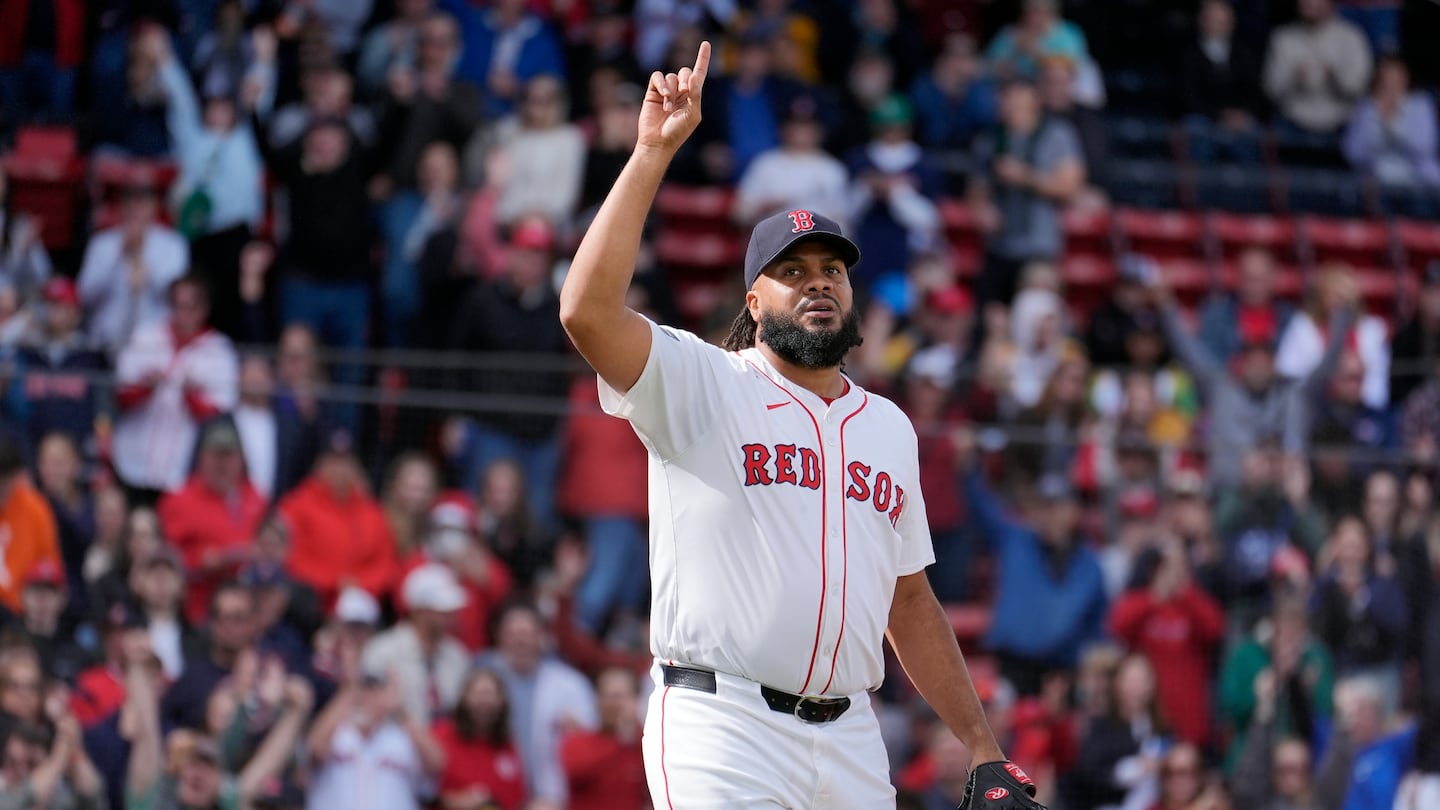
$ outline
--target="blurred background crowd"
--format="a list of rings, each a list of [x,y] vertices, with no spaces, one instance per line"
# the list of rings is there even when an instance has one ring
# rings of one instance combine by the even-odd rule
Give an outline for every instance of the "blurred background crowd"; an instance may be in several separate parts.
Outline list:
[[[1440,84],[1440,6],[1423,0],[1186,0],[0,0],[0,705],[0,808],[635,809],[647,807],[638,731],[648,683],[645,451],[626,424],[600,414],[594,378],[566,345],[555,294],[570,252],[629,155],[648,72],[689,64],[702,37],[717,44],[702,128],[679,155],[648,226],[630,305],[718,341],[740,305],[739,268],[749,224],[776,209],[810,207],[846,223],[866,257],[853,273],[866,337],[845,371],[900,403],[915,423],[937,562],[931,569],[1003,746],[1065,810],[1415,810],[1440,808],[1440,156],[1432,88]],[[903,808],[951,808],[961,799],[969,756],[894,668],[876,699]]]

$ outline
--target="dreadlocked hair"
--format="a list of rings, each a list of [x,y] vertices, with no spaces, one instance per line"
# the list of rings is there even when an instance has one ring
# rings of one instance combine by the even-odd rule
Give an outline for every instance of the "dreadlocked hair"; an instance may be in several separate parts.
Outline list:
[[[748,307],[743,307],[733,321],[729,332],[721,343],[723,350],[735,352],[754,347],[756,343],[757,323],[750,313]]]

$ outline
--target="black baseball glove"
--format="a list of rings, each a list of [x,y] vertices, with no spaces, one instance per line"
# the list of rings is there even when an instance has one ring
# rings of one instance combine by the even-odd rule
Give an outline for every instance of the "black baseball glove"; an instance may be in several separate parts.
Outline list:
[[[982,764],[972,769],[963,798],[957,810],[1047,810],[1044,806],[1033,800],[1036,789],[1033,781],[1014,763],[1006,761],[997,761]]]

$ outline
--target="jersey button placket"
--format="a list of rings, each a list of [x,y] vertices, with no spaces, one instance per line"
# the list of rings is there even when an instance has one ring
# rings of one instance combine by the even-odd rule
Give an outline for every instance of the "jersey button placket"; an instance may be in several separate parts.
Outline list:
[[[825,418],[826,480],[829,487],[828,497],[826,561],[828,575],[826,589],[825,614],[821,639],[821,653],[826,664],[823,675],[811,687],[811,693],[818,693],[830,679],[844,614],[844,593],[843,582],[845,574],[845,484],[844,461],[840,456],[837,414],[830,414]]]

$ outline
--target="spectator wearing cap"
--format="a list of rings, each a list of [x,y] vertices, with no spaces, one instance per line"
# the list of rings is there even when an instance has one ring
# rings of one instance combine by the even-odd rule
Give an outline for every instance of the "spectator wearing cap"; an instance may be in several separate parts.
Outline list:
[[[1304,132],[1326,134],[1335,133],[1344,125],[1371,78],[1373,60],[1370,46],[1361,30],[1335,13],[1333,0],[1299,0],[1297,20],[1275,28],[1271,34],[1263,70],[1263,88],[1279,112],[1278,125]]]
[[[569,344],[559,320],[559,302],[550,276],[555,248],[553,229],[540,217],[529,217],[518,224],[512,233],[502,276],[479,285],[462,306],[453,327],[448,346],[462,351],[557,355],[565,353]],[[519,464],[525,472],[531,514],[542,523],[553,520],[554,489],[558,470],[559,418],[551,413],[515,412],[477,414],[461,464],[467,491],[475,491],[482,474],[495,461],[506,458]],[[569,386],[565,375],[531,366],[522,370],[478,369],[461,373],[455,383],[456,390],[521,397],[563,397]]]
[[[1157,674],[1158,703],[1179,738],[1203,747],[1212,743],[1210,692],[1216,654],[1226,628],[1223,607],[1195,583],[1182,541],[1174,537],[1153,555],[1153,571],[1144,571],[1152,565],[1141,565],[1131,587],[1113,604],[1108,621],[1110,632],[1130,649],[1145,656]]]
[[[1060,17],[1058,0],[1025,0],[1021,20],[1002,29],[991,42],[986,52],[986,59],[995,74],[1005,80],[1016,77],[1037,78],[1043,58],[1054,56],[1065,57],[1077,63],[1088,56],[1088,48],[1084,33],[1078,26]]]
[[[1319,370],[1312,377],[1293,381],[1278,376],[1272,344],[1258,334],[1242,332],[1242,347],[1235,362],[1216,355],[1184,326],[1172,295],[1157,281],[1152,286],[1168,341],[1178,360],[1195,379],[1200,395],[1210,414],[1209,447],[1209,473],[1216,486],[1227,487],[1239,484],[1246,452],[1260,444],[1261,437],[1279,437],[1282,450],[1289,454],[1301,453],[1306,446],[1307,392],[1313,380],[1322,379],[1344,346],[1343,337],[1355,319],[1352,308],[1341,308],[1335,323],[1336,334],[1332,336]]]
[[[10,198],[9,179],[0,175],[0,280],[7,281],[15,287],[22,301],[29,302],[39,293],[52,274],[51,262],[42,240],[42,227],[38,220],[15,208]],[[0,78],[4,73],[4,68],[0,66]]]
[[[1200,5],[1196,37],[1186,44],[1179,60],[1179,90],[1178,105],[1183,114],[1190,158],[1206,164],[1222,156],[1240,162],[1258,162],[1260,158],[1259,130],[1256,123],[1261,110],[1260,80],[1261,58],[1246,38],[1235,35],[1235,10],[1229,0],[1206,0]]]
[[[1347,161],[1362,175],[1388,187],[1440,187],[1440,152],[1437,148],[1436,108],[1428,93],[1411,89],[1409,69],[1401,58],[1394,55],[1382,57],[1377,66],[1371,95],[1356,105],[1346,128],[1343,147]]]
[[[58,564],[49,560],[43,560],[30,570],[21,593],[21,608],[18,618],[18,628],[36,652],[47,678],[72,684],[84,667],[89,655],[75,643],[75,624],[66,619],[67,587],[64,572]]]
[[[1402,405],[1411,393],[1425,384],[1435,361],[1440,358],[1440,260],[1433,260],[1424,267],[1414,313],[1396,330],[1391,342],[1392,366],[1390,370],[1390,402]]]
[[[158,75],[166,97],[166,117],[172,151],[180,172],[171,193],[175,202],[177,227],[192,243],[192,264],[207,276],[213,291],[216,326],[230,336],[240,335],[239,262],[241,250],[260,226],[265,212],[264,162],[248,119],[252,113],[265,117],[273,101],[276,66],[274,36],[267,31],[255,34],[256,43],[263,42],[243,87],[207,88],[199,100],[186,69],[167,47],[160,56]]]
[[[150,645],[168,678],[177,679],[183,672],[187,660],[194,657],[201,648],[203,640],[195,631],[183,612],[185,604],[185,570],[179,557],[168,545],[135,559],[130,567],[128,582],[134,601],[133,611],[141,617],[142,626],[147,629]],[[119,604],[128,612],[132,610],[129,599],[112,602],[106,616]]]
[[[267,503],[273,503],[293,489],[313,464],[318,442],[316,424],[306,422],[291,409],[281,407],[277,397],[275,373],[268,357],[252,354],[241,358],[239,369],[239,399],[231,415],[239,435],[241,455],[244,459],[246,479]]]
[[[237,398],[237,357],[230,340],[209,327],[209,291],[197,276],[186,276],[171,285],[169,295],[171,313],[168,321],[148,324],[136,329],[116,360],[116,399],[120,413],[115,423],[113,455],[119,479],[133,492],[144,492],[143,501],[183,486],[195,453],[201,424],[233,408]]]
[[[165,495],[160,501],[157,510],[168,537],[180,554],[190,572],[185,612],[190,621],[202,620],[213,589],[220,581],[233,577],[239,567],[250,555],[249,545],[265,514],[265,500],[247,480],[240,436],[231,417],[219,417],[201,428],[194,471],[183,487]]]
[[[256,605],[257,645],[278,659],[289,672],[308,672],[312,657],[309,650],[309,637],[290,620],[292,583],[282,564],[274,562],[252,563],[240,569],[235,581],[253,590]]]
[[[347,667],[358,664],[360,654],[375,634],[381,617],[380,603],[367,592],[355,586],[347,586],[340,592],[327,623],[311,636],[313,652],[310,669],[322,684],[342,685],[347,673]]]
[[[1295,310],[1290,303],[1277,297],[1275,263],[1272,254],[1264,248],[1256,246],[1242,250],[1237,261],[1237,280],[1234,292],[1216,291],[1205,303],[1200,312],[1199,338],[1216,359],[1227,362],[1237,354],[1243,341],[1258,342],[1274,345],[1285,330]]]
[[[91,345],[81,330],[81,302],[74,282],[61,276],[46,281],[41,291],[42,313],[34,322],[30,333],[23,338],[17,360],[23,372],[23,396],[28,416],[27,435],[32,443],[53,432],[63,433],[92,457],[95,452],[93,437],[96,419],[100,411],[101,372],[108,370],[104,356]]]
[[[466,590],[449,567],[439,563],[426,563],[410,571],[403,581],[400,593],[406,612],[405,618],[394,627],[375,636],[366,646],[362,656],[362,666],[372,671],[389,671],[402,695],[405,710],[416,721],[428,727],[434,719],[452,710],[459,699],[469,664],[469,652],[450,635],[459,611],[469,602]]]
[[[626,669],[615,668],[604,671],[597,679],[597,701],[600,724],[595,731],[573,730],[561,742],[560,759],[568,780],[568,807],[574,810],[642,810],[649,806],[641,741],[642,720],[639,705],[640,682],[636,673]]]
[[[478,516],[474,504],[464,495],[452,493],[440,498],[428,512],[420,544],[402,565],[402,579],[421,567],[438,564],[449,568],[466,595],[465,604],[456,611],[449,633],[472,653],[485,649],[490,645],[489,631],[493,614],[511,593],[513,580],[506,566],[482,541],[478,534]],[[406,605],[402,590],[399,607]]]
[[[864,258],[852,278],[852,283],[864,288],[889,275],[902,274],[917,251],[933,246],[941,223],[935,199],[942,192],[940,175],[912,136],[913,111],[904,95],[892,94],[869,112],[871,139],[846,158],[851,181],[846,197],[846,217]]]
[[[445,752],[429,730],[429,725],[407,712],[401,688],[395,677],[383,671],[363,670],[349,675],[336,695],[315,720],[308,733],[307,748],[312,763],[307,806],[311,810],[345,810],[358,807],[379,807],[396,810],[420,810],[422,797],[430,793],[445,764]]]
[[[1066,121],[1045,117],[1039,89],[1030,81],[1009,82],[1001,91],[998,129],[993,136],[978,140],[974,161],[978,175],[968,193],[986,237],[985,258],[976,286],[977,306],[982,310],[992,301],[1009,304],[1018,288],[1022,267],[1033,261],[1057,261],[1064,245],[1060,219],[1062,208],[1084,188],[1086,177],[1083,149],[1075,129]]]
[[[796,96],[790,103],[780,129],[780,144],[757,155],[739,178],[732,210],[733,219],[746,227],[777,211],[796,209],[812,209],[843,222],[845,212],[836,209],[842,204],[848,181],[845,165],[821,148],[825,133],[824,125],[819,119],[816,99],[810,96]]]
[[[118,712],[125,702],[125,652],[128,646],[148,645],[144,616],[124,602],[115,602],[96,621],[100,636],[100,661],[79,673],[70,694],[70,711],[87,730]],[[155,664],[158,672],[161,668],[157,657]]]
[[[217,741],[187,728],[164,734],[155,680],[148,670],[148,656],[141,645],[126,653],[126,702],[121,716],[120,730],[132,741],[125,778],[125,807],[129,810],[160,810],[173,807],[194,808],[248,807],[271,780],[278,780],[291,761],[315,700],[312,690],[302,678],[292,676],[283,682],[276,719],[259,743],[255,753],[238,773],[229,772]]]
[[[381,505],[370,495],[348,432],[339,429],[331,434],[310,476],[281,501],[278,509],[291,529],[291,551],[286,567],[294,578],[314,589],[324,605],[332,605],[342,587],[354,583],[377,597],[388,592],[393,583],[396,564],[394,542]]]
[[[582,521],[590,561],[573,597],[574,620],[589,633],[599,632],[616,612],[639,614],[645,607],[648,557],[647,520],[649,515],[647,489],[648,454],[634,432],[604,415],[600,407],[597,380],[589,377],[575,380],[570,393],[570,416],[564,428],[558,501],[561,514]]]
[[[509,696],[511,730],[525,768],[528,790],[530,797],[564,804],[568,794],[566,775],[560,758],[561,729],[592,729],[599,726],[595,694],[589,681],[570,666],[548,654],[545,625],[534,606],[517,602],[510,605],[499,617],[497,648],[480,656],[476,663],[499,672]]]
[[[22,609],[21,593],[32,572],[43,563],[55,567],[63,573],[55,518],[44,498],[30,482],[26,473],[24,460],[15,441],[0,435],[0,535],[9,538],[0,551],[0,606],[16,614]]]
[[[1117,280],[1110,297],[1092,313],[1085,341],[1088,358],[1098,366],[1110,366],[1124,364],[1128,361],[1127,341],[1141,319],[1148,315],[1153,316],[1153,308],[1146,292],[1146,278],[1156,276],[1161,271],[1151,258],[1135,254],[1127,254],[1119,259]]]
[[[1045,673],[1075,666],[1085,645],[1102,637],[1107,606],[1103,574],[1098,559],[1079,535],[1080,505],[1068,479],[1050,474],[1039,481],[1027,521],[1012,516],[986,483],[973,458],[974,448],[963,444],[957,448],[965,478],[966,504],[976,524],[976,538],[995,555],[998,568],[994,615],[984,643],[999,656],[1003,675],[1024,695],[1038,694]]]
[[[984,71],[973,37],[961,32],[955,32],[945,37],[944,44],[931,69],[917,78],[910,89],[910,97],[916,112],[917,139],[925,148],[958,154],[969,149],[973,137],[996,124],[998,99],[993,81]]]
[[[86,249],[77,281],[79,297],[92,344],[111,353],[118,353],[140,326],[163,321],[168,311],[170,285],[184,274],[190,259],[189,246],[179,232],[159,222],[159,191],[141,181],[134,181],[122,189],[119,224],[92,234]]]
[[[438,7],[456,16],[459,21],[464,48],[457,71],[459,76],[481,88],[484,94],[484,113],[486,118],[498,118],[511,112],[520,99],[522,88],[535,77],[545,75],[563,77],[567,72],[561,43],[552,28],[528,10],[524,0],[502,0],[492,6],[478,7],[461,0],[441,0]]]

